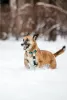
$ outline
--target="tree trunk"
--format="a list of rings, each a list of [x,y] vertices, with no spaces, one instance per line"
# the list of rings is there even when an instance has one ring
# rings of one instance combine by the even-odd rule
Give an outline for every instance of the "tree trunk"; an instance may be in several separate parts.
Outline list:
[[[36,3],[40,1],[41,0],[33,0],[33,4],[35,5]]]
[[[57,5],[56,4],[56,0],[49,0],[49,4]]]

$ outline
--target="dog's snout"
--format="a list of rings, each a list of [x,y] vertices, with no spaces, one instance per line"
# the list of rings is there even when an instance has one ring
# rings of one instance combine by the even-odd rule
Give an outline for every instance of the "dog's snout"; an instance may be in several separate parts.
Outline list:
[[[22,46],[27,44],[27,41],[23,41],[25,42],[20,45]]]
[[[23,46],[25,44],[23,43],[20,45]]]

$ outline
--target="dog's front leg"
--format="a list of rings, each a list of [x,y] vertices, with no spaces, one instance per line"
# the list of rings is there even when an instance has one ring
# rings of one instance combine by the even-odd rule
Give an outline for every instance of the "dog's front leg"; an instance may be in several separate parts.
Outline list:
[[[33,61],[30,63],[29,62],[30,69],[35,69],[36,67],[36,66]]]
[[[25,67],[29,69],[30,68],[29,65],[29,61],[26,59],[24,59],[24,63]]]

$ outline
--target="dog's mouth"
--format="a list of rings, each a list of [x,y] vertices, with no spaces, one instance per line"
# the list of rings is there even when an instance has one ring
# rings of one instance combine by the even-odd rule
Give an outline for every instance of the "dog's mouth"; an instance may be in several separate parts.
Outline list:
[[[23,49],[25,50],[29,48],[30,44],[25,44],[27,45],[24,45]]]
[[[23,46],[24,51],[25,50],[29,48],[30,44],[28,43],[24,43],[20,45]]]

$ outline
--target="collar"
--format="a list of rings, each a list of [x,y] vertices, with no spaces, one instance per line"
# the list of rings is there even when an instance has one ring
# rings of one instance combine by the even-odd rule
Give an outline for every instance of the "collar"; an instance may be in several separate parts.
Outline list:
[[[28,53],[31,54],[36,53],[38,51],[36,50],[33,51]]]

